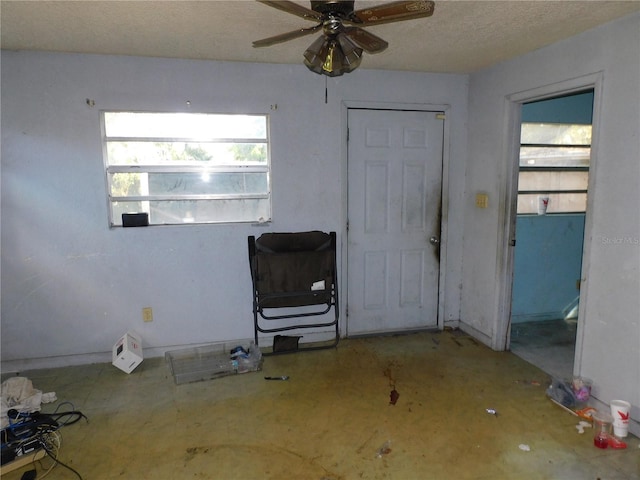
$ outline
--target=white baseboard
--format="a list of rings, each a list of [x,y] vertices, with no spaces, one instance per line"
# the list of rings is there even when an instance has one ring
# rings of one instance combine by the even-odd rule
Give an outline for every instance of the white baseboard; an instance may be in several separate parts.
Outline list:
[[[12,374],[16,375],[26,371],[103,363],[112,363],[112,351],[101,352],[82,354],[10,360],[2,360],[1,371],[3,375]],[[240,345],[247,347],[254,339],[241,339],[193,344],[179,345],[172,345],[157,347],[144,347],[144,337],[143,339],[143,355],[145,359],[164,357],[165,353],[169,351],[200,347],[207,345],[224,345],[230,348]],[[278,332],[283,335],[301,335],[300,343],[321,342],[333,337],[335,330],[328,332]],[[272,336],[259,337],[258,341],[261,348],[271,347],[273,343]]]
[[[463,331],[471,336],[477,340],[481,341],[484,344],[490,348],[492,348],[492,338],[484,333],[469,325],[462,321],[459,321],[459,328]]]

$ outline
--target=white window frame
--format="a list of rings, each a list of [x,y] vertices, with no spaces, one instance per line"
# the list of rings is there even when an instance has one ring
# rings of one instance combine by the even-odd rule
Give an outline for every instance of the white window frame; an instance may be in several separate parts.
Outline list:
[[[267,223],[271,221],[271,182],[269,116],[265,114],[241,114],[197,113],[194,115],[208,115],[238,117],[264,117],[266,125],[266,138],[235,137],[231,138],[217,137],[213,131],[210,137],[203,137],[199,134],[198,138],[174,137],[107,136],[105,115],[116,113],[155,115],[173,114],[179,112],[150,112],[106,110],[100,112],[103,151],[110,227],[121,227],[123,222],[114,214],[114,207],[119,202],[138,202],[142,207],[140,213],[149,213],[149,225],[168,225],[238,223]],[[124,165],[110,163],[107,146],[109,142],[201,143],[266,144],[266,164],[216,165],[207,164],[202,166],[191,164],[168,165],[164,164],[146,164]],[[176,173],[208,175],[231,173],[260,173],[266,175],[267,189],[266,193],[198,193],[150,195],[148,185],[140,185],[140,195],[128,196],[112,196],[112,176],[119,173],[152,174],[167,174]],[[267,215],[256,218],[221,219],[169,221],[154,222],[151,206],[152,202],[174,201],[207,202],[216,201],[231,202],[235,200],[264,200],[261,204]],[[141,176],[141,183],[148,182],[148,176]]]
[[[544,197],[553,204],[551,214],[565,214],[584,213],[586,209],[586,202],[589,168],[589,162],[591,147],[590,143],[573,144],[564,142],[558,143],[520,143],[521,150],[519,164],[519,175],[530,173],[545,173],[557,175],[561,178],[565,174],[569,175],[579,172],[587,174],[587,180],[584,188],[577,189],[544,187],[531,190],[522,188],[519,181],[518,196],[518,216],[538,214],[531,206],[523,207],[520,202],[526,197],[537,197],[539,201]],[[586,158],[586,164],[571,166],[567,165],[561,166],[533,166],[523,165],[522,149],[527,147],[542,148],[549,148],[560,153],[574,151],[574,158]],[[571,195],[584,196],[585,208],[567,210],[561,209],[557,210],[555,196],[566,197]],[[528,124],[534,124],[543,122],[522,122],[523,127]]]

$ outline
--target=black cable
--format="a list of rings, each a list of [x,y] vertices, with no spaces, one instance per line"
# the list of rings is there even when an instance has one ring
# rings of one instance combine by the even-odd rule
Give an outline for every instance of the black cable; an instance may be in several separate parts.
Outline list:
[[[57,459],[57,457],[49,450],[45,444],[45,442],[41,442],[41,444],[44,450],[49,457],[57,464],[58,464],[74,473],[80,480],[84,480],[83,479],[79,472],[78,472],[70,466],[64,463]]]
[[[75,406],[72,402],[68,401],[65,401],[58,404],[54,412],[52,413],[58,413],[59,409],[63,406],[65,405],[69,405],[71,408],[71,410],[76,410]]]
[[[81,412],[74,409],[70,411],[59,412],[60,404],[53,414],[46,414],[39,412],[35,412],[28,414],[15,414],[13,420],[20,420],[19,422],[11,424],[3,431],[2,442],[4,446],[15,449],[28,442],[36,439],[45,452],[55,463],[60,465],[74,473],[81,480],[83,480],[79,472],[78,472],[70,466],[58,460],[56,456],[48,447],[45,439],[45,435],[55,432],[62,427],[73,424],[79,421],[83,418],[89,423],[88,417]],[[73,408],[75,407],[70,402],[65,402]]]
[[[63,426],[70,425],[80,420],[80,418],[84,418],[88,422],[89,422],[88,418],[83,414],[79,411],[75,409],[75,405],[72,403],[67,401],[59,404],[53,413],[49,415],[57,421],[61,418],[65,416],[76,415],[74,416],[78,417],[71,421],[65,422],[58,422]],[[59,412],[59,410],[63,405],[67,405],[71,407],[71,411],[65,412]]]
[[[81,411],[73,411],[63,412],[50,414],[46,414],[59,423],[61,427],[71,425],[77,422],[83,418],[89,423],[89,419]],[[72,419],[67,421],[60,421],[61,418],[67,417],[68,416],[76,416]]]

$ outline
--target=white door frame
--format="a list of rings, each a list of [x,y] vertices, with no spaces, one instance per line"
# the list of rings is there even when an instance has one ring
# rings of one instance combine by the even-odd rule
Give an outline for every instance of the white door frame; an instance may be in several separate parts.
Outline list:
[[[425,111],[444,112],[442,167],[441,210],[440,231],[440,262],[438,286],[437,326],[441,331],[444,327],[445,311],[444,299],[446,298],[444,290],[446,286],[447,234],[447,228],[449,189],[450,122],[448,117],[451,105],[440,104],[389,103],[385,102],[350,101],[341,101],[341,114],[342,136],[341,145],[342,209],[341,236],[342,240],[340,248],[341,262],[341,317],[345,320],[343,329],[348,329],[347,305],[348,305],[348,244],[347,240],[348,195],[348,109],[359,109],[409,111]],[[349,333],[347,330],[340,333]]]
[[[592,74],[512,94],[505,98],[505,120],[504,129],[505,147],[504,151],[505,181],[500,186],[503,190],[498,193],[504,208],[499,209],[499,224],[500,229],[497,260],[497,274],[498,286],[496,300],[496,318],[493,326],[492,349],[501,351],[509,348],[510,338],[513,275],[514,271],[514,250],[517,198],[518,170],[518,160],[520,144],[521,110],[522,104],[537,100],[571,94],[591,88],[594,90],[591,155],[590,163],[582,261],[581,284],[587,280],[591,247],[592,216],[597,170],[598,133],[599,129],[600,107],[603,78],[602,71]],[[581,363],[584,326],[587,320],[586,303],[586,288],[581,288],[580,293],[578,319],[574,365],[574,373],[579,373]]]

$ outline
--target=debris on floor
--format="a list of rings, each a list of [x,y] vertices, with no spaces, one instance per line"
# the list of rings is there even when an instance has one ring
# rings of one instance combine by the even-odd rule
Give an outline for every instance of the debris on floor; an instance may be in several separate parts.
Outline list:
[[[576,404],[576,400],[571,387],[567,382],[554,378],[551,384],[546,391],[547,396],[552,400],[564,407],[570,409],[574,408]]]
[[[549,399],[553,402],[553,403],[557,405],[567,412],[572,414],[573,415],[577,416],[576,412],[573,410],[563,405],[559,402],[552,398]]]
[[[123,335],[112,347],[112,365],[129,374],[142,363],[143,359],[142,341],[140,335],[131,329]]]
[[[567,412],[588,422],[588,426],[591,426],[592,416],[597,410],[593,407],[585,406],[590,397],[591,387],[591,381],[575,376],[572,382],[553,379],[551,385],[547,388],[546,393],[547,397],[554,403]],[[578,427],[585,422],[581,422],[576,426],[579,434],[584,432]]]
[[[625,449],[627,448],[627,444],[623,441],[612,435],[609,435],[608,442],[608,446],[612,448],[613,449]]]
[[[34,388],[32,381],[26,377],[15,376],[7,379],[1,385],[0,427],[4,429],[9,425],[8,412],[10,409],[22,413],[31,413],[40,411],[42,403],[50,403],[57,400],[55,392],[44,393],[40,390]]]
[[[390,393],[390,405],[395,405],[400,396],[396,389],[394,388],[392,389]]]
[[[395,405],[400,396],[396,389],[396,382],[392,373],[391,368],[386,368],[384,371],[384,376],[388,378],[389,382],[389,387],[391,388],[390,395],[390,400],[389,405]]]
[[[596,410],[595,408],[591,407],[586,407],[584,408],[576,411],[575,414],[579,417],[590,422],[592,421],[592,415]]]
[[[578,433],[583,435],[585,427],[586,428],[591,428],[592,426],[593,425],[589,422],[585,421],[581,421],[574,427],[576,428]]]
[[[591,392],[592,384],[592,380],[582,377],[577,376],[573,378],[572,384],[572,390],[574,395],[576,399],[576,403],[585,403],[589,400]]]
[[[376,458],[381,458],[384,456],[389,454],[392,450],[390,446],[392,441],[388,440],[378,449],[376,454]]]
[[[495,409],[491,408],[487,408],[486,411],[488,414],[493,415],[496,417],[498,416],[498,413]]]
[[[515,383],[520,384],[535,386],[541,386],[541,382],[537,380],[529,380],[525,379],[523,380],[515,380]]]
[[[519,449],[523,451],[528,452],[531,450],[529,445],[525,444],[520,444],[519,447]]]
[[[55,462],[39,478],[43,478],[58,464],[74,472],[81,478],[75,470],[58,460],[58,456],[62,440],[60,429],[84,419],[88,422],[88,418],[81,412],[75,409],[70,402],[62,402],[53,413],[42,413],[39,406],[34,410],[30,407],[19,410],[15,408],[9,408],[6,414],[7,425],[2,427],[1,433],[2,467],[0,471],[0,476],[30,464],[36,466],[36,461],[41,459],[48,455]],[[32,389],[31,381],[22,377],[14,377],[14,379],[24,379],[29,381],[22,383],[21,387],[28,387]],[[6,386],[3,381],[3,410],[7,403],[5,396]],[[65,404],[71,406],[71,411],[60,411],[60,407]],[[48,395],[38,391],[37,396]],[[51,401],[56,400],[55,395]],[[35,469],[28,472],[36,472]]]
[[[573,381],[564,381],[553,377],[551,384],[546,391],[547,396],[553,401],[561,406],[574,412],[576,410],[584,407],[590,398],[591,386],[591,381],[581,377],[574,377]]]

